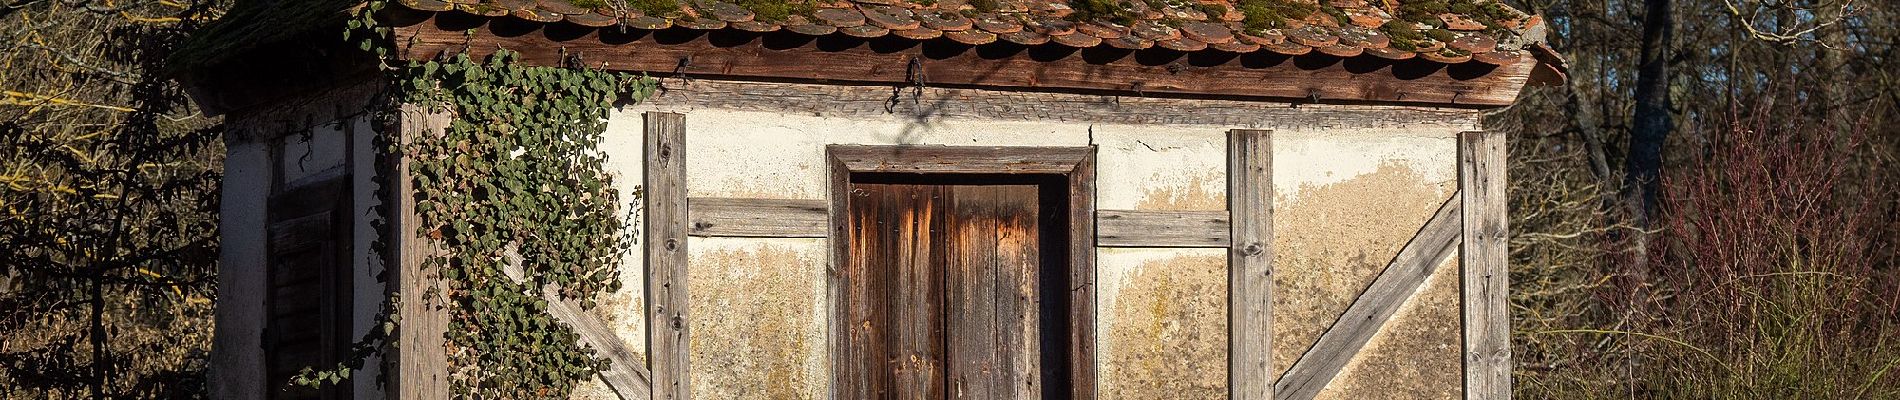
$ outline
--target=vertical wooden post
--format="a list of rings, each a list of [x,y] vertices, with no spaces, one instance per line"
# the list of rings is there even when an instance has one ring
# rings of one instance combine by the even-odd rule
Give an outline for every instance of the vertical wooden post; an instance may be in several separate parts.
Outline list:
[[[1460,174],[1459,180],[1463,214],[1463,241],[1461,247],[1464,362],[1464,389],[1467,399],[1507,399],[1511,397],[1511,366],[1510,325],[1508,301],[1508,273],[1506,171],[1506,137],[1498,132],[1465,132],[1459,135]]]
[[[1275,377],[1271,368],[1273,264],[1271,142],[1270,130],[1231,130],[1228,143],[1228,204],[1231,217],[1229,259],[1229,362],[1230,398],[1236,400],[1271,400]]]
[[[676,113],[648,112],[645,116],[645,188],[647,197],[644,202],[646,223],[644,243],[645,249],[646,292],[648,300],[648,354],[651,371],[653,399],[690,399],[689,360],[689,333],[687,269],[687,226],[684,150],[684,116]]]
[[[447,318],[440,295],[431,295],[439,286],[440,278],[436,271],[423,269],[425,261],[437,251],[433,240],[422,235],[419,229],[423,222],[415,210],[414,183],[409,173],[411,160],[399,154],[389,154],[395,159],[390,170],[380,172],[388,177],[391,216],[387,234],[397,240],[387,264],[393,266],[391,273],[395,288],[389,289],[400,296],[398,334],[399,349],[393,357],[396,366],[389,379],[397,384],[388,385],[390,399],[440,399],[449,397],[447,383],[448,366],[444,347]],[[406,103],[402,108],[398,140],[407,141],[423,135],[440,135],[449,126],[449,114],[432,112],[421,106]]]
[[[1095,237],[1096,189],[1096,147],[1090,146],[1068,174],[1069,218],[1069,251],[1070,319],[1069,358],[1072,390],[1069,394],[1071,399],[1097,399],[1098,372],[1096,362],[1096,257]]]

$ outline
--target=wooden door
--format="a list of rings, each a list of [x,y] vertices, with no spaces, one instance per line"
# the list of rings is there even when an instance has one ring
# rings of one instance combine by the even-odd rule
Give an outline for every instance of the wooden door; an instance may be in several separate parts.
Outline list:
[[[269,251],[266,330],[263,345],[266,356],[266,373],[271,399],[346,399],[352,397],[350,379],[316,389],[299,386],[281,390],[289,379],[306,368],[323,369],[343,361],[352,342],[349,322],[352,310],[351,207],[348,175],[342,175],[277,193],[270,201]]]
[[[845,273],[846,318],[850,321],[849,336],[838,362],[846,363],[838,394],[842,398],[911,399],[1021,399],[1042,397],[1037,276],[1042,262],[1037,185],[930,185],[853,183],[849,205],[850,261]]]

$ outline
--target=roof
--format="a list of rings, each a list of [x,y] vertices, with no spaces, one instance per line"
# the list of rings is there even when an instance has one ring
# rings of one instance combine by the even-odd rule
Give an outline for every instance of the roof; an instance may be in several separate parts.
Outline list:
[[[729,0],[401,0],[394,3],[419,11],[457,11],[489,17],[510,17],[542,23],[565,22],[588,27],[626,26],[639,29],[679,27],[700,30],[732,29],[755,32],[789,31],[814,36],[836,33],[862,38],[896,37],[914,40],[946,39],[974,46],[1000,41],[1032,46],[1050,43],[1077,48],[1105,46],[1126,49],[1166,48],[1184,52],[1213,51],[1244,53],[1264,51],[1293,56],[1316,52],[1342,57],[1369,56],[1395,60],[1418,58],[1451,65],[1471,61],[1494,65],[1510,65],[1531,54],[1525,50],[1542,42],[1542,20],[1491,0]]]
[[[195,34],[170,56],[168,66],[172,72],[182,72],[214,64],[264,45],[286,41],[303,34],[328,27],[340,34],[349,9],[361,4],[363,0],[310,0],[276,1],[251,0],[239,2],[216,22]]]
[[[519,53],[526,64],[556,66],[582,65],[660,75],[854,84],[902,84],[1111,94],[1200,96],[1470,107],[1511,105],[1525,84],[1562,82],[1563,60],[1543,44],[1543,20],[1492,0],[391,0],[376,16],[394,29],[396,56],[420,61],[458,52],[481,58],[502,47]],[[341,47],[343,22],[363,0],[255,0],[240,2],[224,19],[194,37],[173,56],[173,70],[207,76],[205,81],[232,81],[212,93],[309,80],[285,71],[275,82],[243,83],[215,70],[234,57],[253,54],[330,32],[337,33],[333,48]],[[330,57],[319,51],[301,61],[266,54],[236,68],[253,73]]]

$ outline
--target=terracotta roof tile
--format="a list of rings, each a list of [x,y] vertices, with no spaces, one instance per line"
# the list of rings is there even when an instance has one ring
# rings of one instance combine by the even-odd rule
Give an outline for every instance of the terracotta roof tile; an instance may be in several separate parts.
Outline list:
[[[1143,49],[1156,46],[1186,52],[1209,50],[1236,53],[1263,51],[1295,56],[1315,51],[1341,57],[1367,56],[1398,60],[1420,57],[1443,63],[1477,62],[1501,65],[1519,62],[1527,56],[1523,50],[1542,42],[1542,20],[1488,0],[1434,0],[1479,7],[1452,7],[1422,12],[1409,0],[1278,0],[1312,12],[1268,21],[1253,20],[1236,4],[1241,0],[1141,1],[1111,2],[1113,10],[1089,10],[1071,0],[801,0],[780,0],[799,4],[789,16],[782,10],[749,9],[738,3],[715,0],[682,0],[678,9],[639,11],[620,6],[584,6],[574,0],[397,0],[400,6],[420,11],[465,13],[549,23],[563,21],[590,27],[621,25],[638,29],[662,29],[675,26],[704,30],[731,29],[755,32],[787,31],[815,36],[837,33],[862,38],[893,36],[920,41],[941,38],[974,46],[1002,40],[1023,45],[1052,44],[1077,48],[1104,46],[1126,49]],[[1474,15],[1450,13],[1447,9],[1482,9]]]

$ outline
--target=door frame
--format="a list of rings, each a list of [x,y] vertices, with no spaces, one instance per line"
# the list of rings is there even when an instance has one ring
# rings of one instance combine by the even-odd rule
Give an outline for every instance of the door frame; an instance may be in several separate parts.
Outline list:
[[[827,306],[829,352],[832,356],[831,398],[839,398],[840,379],[847,372],[836,356],[845,353],[846,337],[840,334],[851,328],[843,313],[845,279],[842,275],[842,266],[849,262],[848,201],[852,173],[1049,175],[1065,177],[1067,183],[1068,209],[1068,276],[1071,287],[1069,301],[1069,381],[1074,399],[1095,399],[1097,379],[1095,348],[1095,146],[1069,147],[1027,147],[888,145],[827,145],[826,152],[830,225],[827,236],[830,247],[830,263],[827,269]]]

